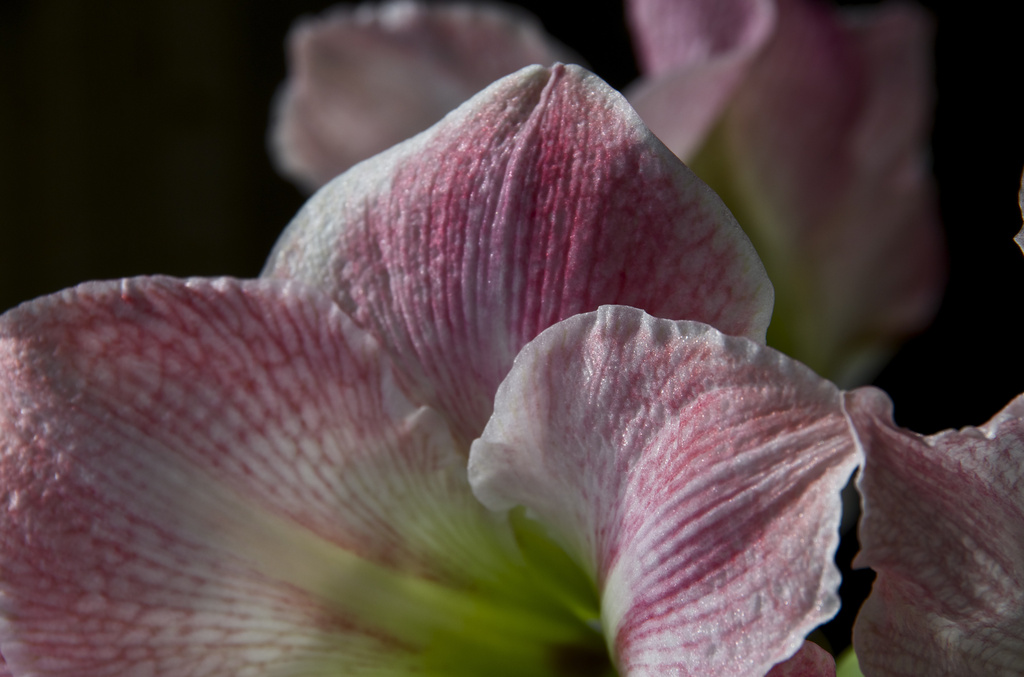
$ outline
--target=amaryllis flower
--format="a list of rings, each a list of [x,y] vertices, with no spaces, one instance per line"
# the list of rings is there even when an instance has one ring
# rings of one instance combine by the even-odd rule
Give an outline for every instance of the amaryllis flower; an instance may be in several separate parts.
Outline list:
[[[802,637],[836,610],[838,493],[859,456],[837,388],[762,343],[772,293],[750,244],[719,200],[656,140],[620,96],[581,68],[525,69],[490,87],[426,133],[343,175],[316,195],[291,225],[267,267],[272,280],[147,278],[91,283],[22,305],[0,317],[0,488],[0,648],[10,676],[397,674],[493,675],[830,674],[830,659]]]
[[[848,407],[867,456],[859,483],[865,505],[860,527],[862,547],[855,564],[872,568],[879,574],[854,628],[854,641],[861,668],[867,677],[915,677],[929,675],[1021,675],[1024,667],[1024,396],[1019,396],[984,426],[923,436],[894,426],[891,401],[883,392],[869,388],[848,395]]]
[[[943,253],[926,153],[931,97],[930,24],[921,10],[901,2],[841,15],[813,0],[630,0],[626,4],[643,75],[626,94],[653,132],[718,191],[751,236],[777,289],[777,306],[768,342],[842,382],[855,383],[870,376],[901,338],[923,327],[932,318],[942,289]],[[304,185],[318,185],[401,134],[424,128],[479,84],[531,59],[547,64],[565,49],[537,30],[536,23],[500,5],[434,5],[403,0],[337,11],[299,25],[290,40],[291,73],[280,100],[272,137],[282,170]]]

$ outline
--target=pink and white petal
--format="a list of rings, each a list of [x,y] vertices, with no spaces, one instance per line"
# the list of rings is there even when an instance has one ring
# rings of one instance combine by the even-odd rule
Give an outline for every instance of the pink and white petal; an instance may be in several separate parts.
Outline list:
[[[474,494],[496,511],[520,505],[547,527],[592,576],[602,597],[602,623],[621,675],[709,675],[762,674],[800,649],[805,634],[836,612],[839,575],[831,559],[837,546],[842,488],[860,457],[836,388],[800,364],[747,339],[727,336],[702,323],[661,321],[632,308],[608,307],[556,324],[525,347],[497,395],[495,413],[471,451],[469,468]]]
[[[466,3],[434,4],[409,0],[392,0],[381,3],[337,6],[320,16],[299,21],[288,37],[289,76],[275,105],[275,117],[270,133],[271,148],[280,171],[304,187],[317,188],[352,165],[422,131],[495,80],[534,63],[549,65],[559,61],[580,62],[579,57],[545,33],[536,18],[513,6],[496,3]]]
[[[414,397],[450,416],[458,438],[466,442],[478,436],[491,412],[494,393],[521,347],[553,323],[607,303],[631,304],[663,317],[699,319],[730,333],[762,339],[771,310],[772,288],[749,241],[720,200],[649,132],[623,98],[595,76],[576,66],[529,67],[492,85],[427,132],[365,162],[329,184],[308,202],[277,243],[263,275],[299,279],[328,291],[344,310],[381,340],[408,378]]]
[[[847,395],[849,413],[865,450],[865,464],[858,483],[865,504],[860,526],[861,551],[855,563],[878,572],[871,594],[859,614],[854,631],[854,643],[864,675],[885,677],[936,675],[1020,675],[1024,667],[1024,398],[1019,396],[983,427],[944,432],[925,437],[894,426],[891,401],[882,391],[862,388]]]
[[[396,664],[409,658],[391,638],[355,625],[346,595],[358,593],[360,571],[385,569],[456,583],[500,548],[492,517],[476,504],[465,479],[463,462],[438,415],[411,405],[395,384],[390,365],[375,342],[321,294],[289,282],[142,278],[120,282],[91,283],[20,306],[0,318],[0,475],[5,509],[0,519],[0,650],[15,675],[149,675],[262,674],[296,665],[336,664],[354,672]]]
[[[836,677],[836,664],[833,656],[813,642],[805,641],[802,647],[794,656],[772,668],[765,677]]]
[[[769,342],[826,375],[853,383],[880,363],[903,337],[923,327],[935,312],[944,280],[944,253],[927,153],[932,86],[930,62],[931,22],[922,9],[898,2],[844,17],[808,0],[780,0],[776,33],[750,69],[706,147],[694,159],[693,166],[729,204],[756,244],[778,293]]]
[[[750,60],[755,57],[771,35],[775,19],[775,0],[633,0],[627,3],[627,11],[644,77],[629,88],[626,95],[645,123],[675,154],[687,161],[697,151],[745,74]]]

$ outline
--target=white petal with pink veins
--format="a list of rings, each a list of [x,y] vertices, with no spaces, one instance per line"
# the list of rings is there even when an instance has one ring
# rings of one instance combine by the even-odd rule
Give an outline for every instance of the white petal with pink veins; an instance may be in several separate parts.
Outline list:
[[[493,510],[523,505],[591,575],[601,595],[601,621],[621,675],[760,675],[801,648],[804,635],[836,612],[839,575],[832,562],[841,508],[839,493],[860,457],[836,388],[805,367],[747,339],[726,336],[706,325],[655,319],[634,308],[608,307],[556,324],[524,349],[497,395],[495,413],[470,455],[470,480],[476,495]]]
[[[451,417],[456,436],[467,443],[479,434],[492,410],[493,395],[521,347],[554,322],[608,303],[631,305],[665,318],[702,320],[730,333],[762,339],[771,311],[772,289],[749,242],[721,201],[650,133],[624,99],[601,80],[577,66],[530,67],[493,84],[428,131],[350,170],[317,193],[289,226],[267,264],[265,276],[301,279],[325,290],[388,349],[410,382],[411,396]]]
[[[881,390],[861,389],[847,396],[849,412],[865,450],[865,466],[858,482],[865,506],[859,529],[862,549],[854,564],[870,567],[878,573],[870,595],[859,615],[853,633],[861,670],[870,677],[913,677],[930,675],[1020,675],[1024,668],[1024,396],[1018,397],[984,426],[923,436],[897,427],[892,420],[892,402]]]
[[[91,283],[23,305],[0,318],[0,462],[5,510],[0,515],[0,650],[15,675],[264,675],[276,670],[327,665],[355,674],[406,665],[410,648],[447,620],[418,602],[440,590],[459,590],[503,568],[511,533],[474,501],[465,478],[465,465],[439,415],[408,403],[374,340],[356,327],[326,297],[291,282],[142,278],[123,282]]]

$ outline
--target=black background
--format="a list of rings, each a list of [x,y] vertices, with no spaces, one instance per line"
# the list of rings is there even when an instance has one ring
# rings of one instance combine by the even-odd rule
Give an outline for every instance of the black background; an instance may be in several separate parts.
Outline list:
[[[273,172],[264,147],[270,99],[285,74],[283,43],[289,24],[299,15],[327,8],[331,2],[266,0],[103,0],[0,1],[0,311],[27,299],[87,280],[146,274],[255,276],[278,234],[305,198]],[[908,343],[876,381],[893,395],[898,422],[923,433],[983,422],[1024,389],[1016,321],[1020,314],[1024,258],[1011,239],[1022,224],[1016,195],[1024,159],[1019,69],[1024,49],[1015,3],[967,4],[924,3],[935,16],[937,105],[932,150],[949,250],[949,289],[932,328]],[[637,75],[619,1],[593,0],[589,2],[523,2],[555,36],[578,51],[612,86],[623,87]]]

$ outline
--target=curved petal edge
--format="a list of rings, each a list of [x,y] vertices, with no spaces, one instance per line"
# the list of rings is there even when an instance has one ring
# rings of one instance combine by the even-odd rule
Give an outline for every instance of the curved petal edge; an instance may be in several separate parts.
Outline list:
[[[858,482],[865,508],[860,523],[861,552],[854,563],[878,572],[871,594],[860,612],[853,632],[856,652],[865,675],[905,677],[942,674],[1007,676],[1019,674],[1024,670],[1024,412],[1024,396],[1018,397],[984,426],[922,436],[897,427],[892,421],[892,402],[878,389],[864,388],[847,395],[848,410],[865,451],[865,465]]]
[[[801,648],[804,635],[836,612],[839,575],[832,561],[838,541],[842,489],[861,456],[845,415],[839,390],[802,365],[747,339],[726,336],[704,324],[656,319],[635,308],[608,306],[554,325],[525,347],[498,393],[493,417],[471,449],[469,471],[474,492],[485,505],[500,511],[520,504],[558,539],[591,576],[601,596],[601,615],[606,637],[621,674],[763,674]]]

